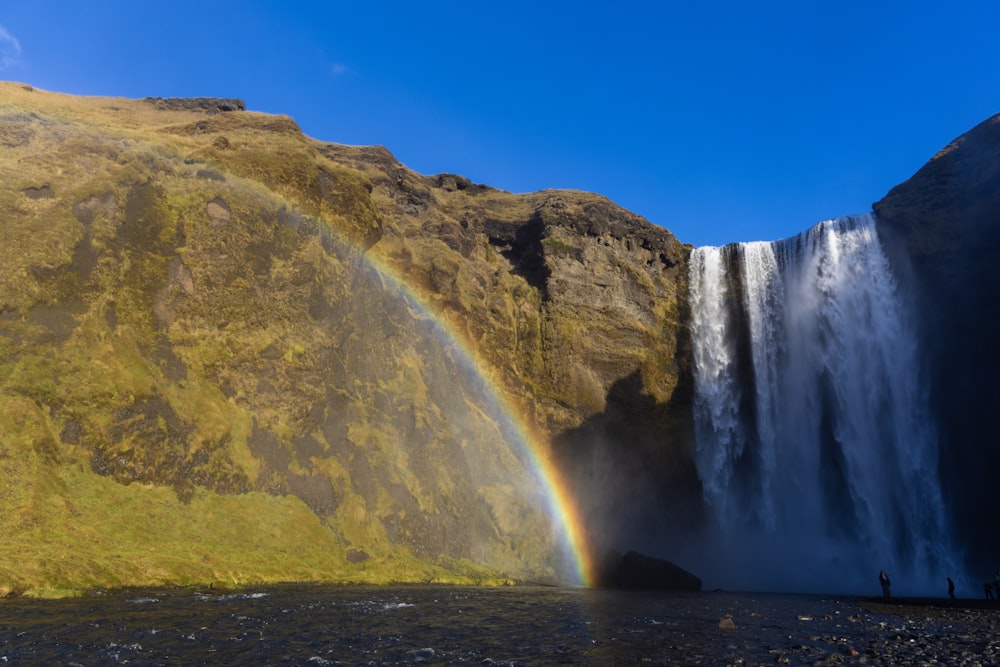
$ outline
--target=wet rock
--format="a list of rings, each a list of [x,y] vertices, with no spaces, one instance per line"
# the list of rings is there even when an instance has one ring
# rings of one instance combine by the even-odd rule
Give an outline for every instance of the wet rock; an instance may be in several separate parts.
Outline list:
[[[411,664],[427,664],[434,660],[437,654],[433,648],[428,648],[430,647],[411,651],[407,654],[407,662]]]
[[[634,551],[629,551],[623,556],[615,551],[609,551],[600,565],[597,578],[597,586],[632,589],[690,591],[701,591],[701,582],[700,578],[669,561],[644,555]]]

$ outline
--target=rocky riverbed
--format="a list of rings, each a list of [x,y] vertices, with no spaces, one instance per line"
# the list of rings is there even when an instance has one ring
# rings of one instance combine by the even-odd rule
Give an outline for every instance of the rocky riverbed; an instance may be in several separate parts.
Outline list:
[[[1000,607],[983,605],[974,600],[966,603],[934,600],[903,600],[886,602],[871,600],[825,601],[815,602],[802,598],[794,618],[788,617],[785,599],[762,599],[737,603],[737,613],[720,617],[720,630],[735,635],[741,627],[750,630],[753,637],[748,640],[743,632],[740,641],[730,643],[723,657],[726,665],[756,665],[761,664],[811,665],[867,664],[880,665],[1000,665]]]
[[[890,601],[796,595],[643,592],[602,589],[326,586],[300,585],[230,591],[179,589],[134,589],[98,592],[66,600],[0,599],[0,662],[19,664],[132,664],[155,665],[197,664],[546,665],[842,665],[1000,665],[1000,609],[972,601],[948,606],[941,601]]]
[[[887,603],[867,601],[859,604],[859,616],[869,636],[869,641],[858,661],[865,657],[873,664],[936,664],[959,665],[1000,665],[1000,607],[997,603],[985,604],[975,601],[905,601]]]

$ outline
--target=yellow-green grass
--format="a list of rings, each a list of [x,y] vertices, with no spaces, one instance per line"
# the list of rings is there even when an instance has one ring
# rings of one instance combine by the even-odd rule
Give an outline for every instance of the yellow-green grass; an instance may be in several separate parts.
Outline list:
[[[244,583],[298,579],[326,581],[505,581],[507,573],[542,572],[553,537],[535,499],[518,486],[524,472],[485,413],[468,398],[442,397],[441,387],[452,382],[445,353],[406,322],[423,316],[411,306],[393,307],[385,292],[360,286],[360,248],[396,275],[432,309],[449,333],[475,349],[488,385],[499,387],[539,431],[569,427],[601,409],[614,373],[641,369],[646,391],[666,401],[677,381],[673,358],[677,299],[660,298],[651,321],[561,301],[513,270],[501,242],[461,230],[483,218],[512,228],[541,216],[549,228],[542,244],[547,261],[597,257],[639,293],[663,292],[662,280],[576,233],[576,222],[611,203],[595,194],[551,191],[522,196],[490,189],[447,190],[395,163],[385,149],[340,147],[308,139],[290,119],[248,112],[215,114],[158,108],[140,100],[70,97],[0,82],[0,221],[6,238],[0,252],[0,443],[0,470],[5,528],[28,529],[0,550],[0,590],[33,593],[139,583]],[[440,527],[459,524],[475,558],[435,556],[454,536]],[[289,542],[277,527],[300,524],[311,539]],[[490,473],[470,481],[464,453]],[[144,517],[149,529],[129,526],[130,516]],[[612,358],[594,351],[598,341],[612,350]],[[293,489],[294,480],[309,482],[309,493]],[[81,559],[66,556],[82,540]],[[139,546],[152,539],[158,557]]]

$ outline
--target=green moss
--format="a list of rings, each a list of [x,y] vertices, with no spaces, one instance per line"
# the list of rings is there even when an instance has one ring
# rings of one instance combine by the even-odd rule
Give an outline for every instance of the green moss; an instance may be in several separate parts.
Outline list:
[[[259,581],[504,582],[510,573],[543,572],[550,529],[537,507],[503,509],[517,494],[500,482],[489,497],[477,495],[481,479],[508,481],[522,474],[480,401],[483,389],[455,383],[455,360],[441,350],[422,313],[397,298],[387,281],[368,275],[356,253],[379,237],[383,221],[372,188],[384,172],[338,163],[287,120],[254,114],[157,113],[129,101],[112,117],[88,100],[50,99],[40,92],[31,99],[53,104],[23,143],[0,155],[0,212],[11,241],[0,253],[0,527],[15,538],[0,547],[0,591],[60,595],[94,586],[212,583],[235,586]],[[485,341],[499,368],[536,373],[543,363],[541,293],[507,271],[499,254],[488,269],[467,262],[445,243],[417,235],[386,241],[421,276],[453,327]],[[487,304],[496,304],[503,326],[464,320]],[[55,197],[33,199],[16,188],[49,185]],[[540,530],[540,541],[501,533]],[[0,115],[13,98],[1,83]],[[503,208],[507,200],[484,192],[483,199]],[[515,220],[521,204],[502,214]]]
[[[345,575],[346,561],[332,536],[300,500],[257,494],[224,496],[198,491],[186,505],[167,489],[143,485],[124,486],[74,466],[64,466],[58,473],[39,469],[25,483],[35,487],[35,501],[26,507],[3,503],[3,529],[9,537],[0,547],[0,583],[19,591],[34,589],[74,589],[123,585],[191,584],[225,580],[235,585],[272,581],[316,580],[337,581]],[[13,530],[18,525],[32,525],[31,531]]]

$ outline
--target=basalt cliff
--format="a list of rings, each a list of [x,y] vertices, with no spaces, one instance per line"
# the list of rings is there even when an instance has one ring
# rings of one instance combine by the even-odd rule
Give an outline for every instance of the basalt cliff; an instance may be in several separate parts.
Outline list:
[[[19,593],[120,585],[305,581],[565,581],[566,559],[538,462],[559,471],[560,492],[573,499],[591,555],[636,548],[664,557],[704,520],[701,487],[692,459],[691,364],[687,295],[689,249],[665,230],[595,194],[559,190],[515,195],[448,174],[425,176],[409,170],[382,147],[353,147],[310,139],[290,118],[246,111],[240,100],[80,98],[6,82],[0,85],[0,397],[0,591]],[[935,357],[944,438],[942,466],[953,479],[953,508],[990,519],[989,471],[977,468],[975,490],[959,481],[980,454],[995,465],[987,407],[997,369],[996,271],[998,124],[993,118],[875,206],[898,266],[933,295],[921,334],[943,353]]]
[[[950,518],[971,570],[986,575],[997,570],[1000,535],[994,528],[1000,520],[996,480],[1000,465],[1000,449],[994,411],[1000,403],[1000,284],[1000,114],[987,119],[945,147],[911,178],[893,189],[872,207],[878,218],[880,236],[902,282],[912,286],[919,318],[924,367],[930,386],[932,411],[939,435],[940,471]]]

